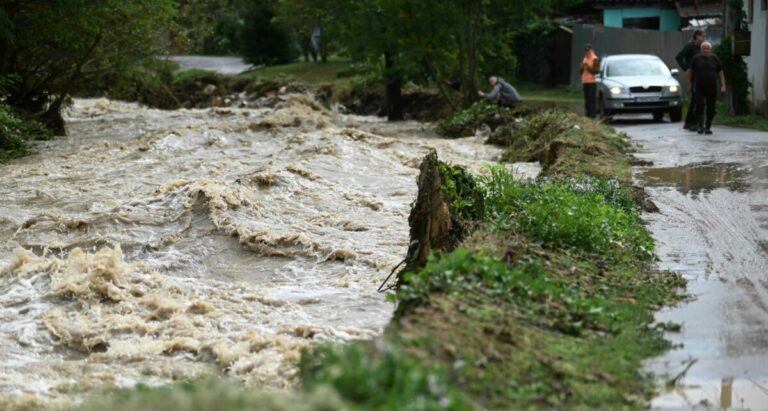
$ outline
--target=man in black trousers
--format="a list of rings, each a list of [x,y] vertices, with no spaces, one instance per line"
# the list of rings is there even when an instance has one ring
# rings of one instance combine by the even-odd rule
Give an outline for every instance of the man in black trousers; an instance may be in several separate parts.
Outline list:
[[[693,83],[693,97],[695,110],[697,118],[697,132],[700,134],[712,134],[711,127],[715,111],[718,87],[718,77],[720,81],[720,92],[725,94],[726,88],[725,78],[721,62],[717,56],[712,53],[712,44],[706,41],[701,44],[700,53],[691,60],[690,65],[686,73],[689,81],[689,86]],[[704,108],[706,104],[706,120],[704,116]]]
[[[691,41],[685,45],[683,49],[676,55],[676,60],[683,71],[686,72],[689,68],[692,60],[700,51],[700,45],[706,40],[706,35],[704,31],[700,29],[696,29],[693,33]],[[684,128],[693,131],[697,131],[698,129],[696,122],[694,103],[694,99],[691,99],[685,120]]]

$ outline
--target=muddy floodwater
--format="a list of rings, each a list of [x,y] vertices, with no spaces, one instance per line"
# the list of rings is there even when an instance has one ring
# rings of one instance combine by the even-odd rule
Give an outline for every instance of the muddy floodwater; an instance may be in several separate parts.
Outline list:
[[[680,124],[635,122],[618,123],[618,128],[628,133],[639,146],[638,158],[653,162],[652,166],[636,168],[634,177],[645,186],[661,212],[645,214],[657,244],[661,268],[682,273],[688,281],[689,300],[658,313],[656,321],[682,324],[682,331],[666,334],[676,347],[665,355],[648,362],[647,370],[656,374],[662,394],[653,400],[652,408],[660,410],[720,409],[737,410],[768,410],[768,133],[715,126],[713,136],[704,136],[682,130]],[[675,381],[673,388],[664,385],[669,381]]]
[[[435,147],[441,159],[470,167],[473,171],[498,158],[500,151],[477,138],[437,140],[430,128],[415,122],[389,124],[376,118],[348,116],[329,111],[304,94],[275,97],[267,107],[161,111],[103,99],[77,100],[67,113],[68,136],[40,144],[35,155],[0,165],[0,410],[26,404],[68,402],[105,386],[127,387],[141,381],[151,385],[208,372],[224,372],[257,387],[289,388],[295,383],[300,349],[325,341],[341,342],[376,336],[390,319],[393,308],[375,288],[404,257],[408,244],[407,216],[416,192],[415,179],[422,156]]]

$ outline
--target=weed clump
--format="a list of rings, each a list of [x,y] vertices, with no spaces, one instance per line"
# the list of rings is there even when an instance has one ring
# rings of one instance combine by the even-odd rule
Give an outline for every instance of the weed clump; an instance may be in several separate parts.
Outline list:
[[[475,103],[467,109],[457,112],[438,123],[437,130],[439,134],[449,138],[454,138],[470,136],[474,134],[475,130],[484,125],[494,129],[502,125],[515,121],[519,114],[515,109],[500,106],[483,101],[480,101]]]
[[[0,163],[9,159],[21,157],[27,154],[29,150],[28,144],[32,140],[41,140],[50,138],[51,134],[43,125],[38,122],[31,120],[26,120],[19,115],[9,106],[4,104],[0,104]]]
[[[433,256],[428,262],[425,268],[419,272],[406,274],[406,280],[397,293],[398,312],[401,313],[410,307],[427,304],[431,295],[449,294],[458,297],[480,292],[487,301],[501,301],[514,303],[519,310],[529,315],[534,321],[567,334],[578,335],[586,328],[607,331],[610,327],[610,317],[604,316],[603,301],[586,295],[578,289],[570,287],[566,281],[550,278],[539,264],[531,263],[513,267],[489,257],[476,254],[462,248],[438,258]]]
[[[496,143],[507,147],[502,159],[509,162],[526,161],[539,161],[544,169],[544,174],[558,176],[570,176],[587,175],[600,178],[617,178],[624,182],[628,182],[630,177],[629,157],[626,153],[630,145],[625,135],[616,132],[611,128],[578,115],[557,110],[547,110],[522,119],[512,127],[500,128],[494,137]]]
[[[529,184],[517,182],[505,168],[496,167],[491,169],[491,176],[481,178],[487,195],[485,200],[488,219],[491,225],[502,230],[514,230],[539,240],[552,247],[571,247],[587,252],[596,253],[606,256],[636,258],[643,261],[654,259],[654,242],[642,225],[638,211],[629,193],[616,182],[611,183],[604,180],[586,179],[562,181],[552,181]]]
[[[373,345],[364,343],[353,343],[342,347],[327,345],[318,348],[311,352],[304,352],[300,365],[303,385],[306,391],[312,392],[325,386],[331,386],[344,399],[360,409],[369,410],[452,410],[456,411],[472,409],[449,383],[447,370],[442,367],[430,366],[417,359],[390,347],[376,349]]]

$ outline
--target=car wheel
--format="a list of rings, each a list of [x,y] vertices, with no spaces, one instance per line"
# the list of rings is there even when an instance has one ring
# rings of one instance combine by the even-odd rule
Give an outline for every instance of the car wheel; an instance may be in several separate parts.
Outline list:
[[[669,113],[670,115],[670,121],[673,122],[680,122],[682,119],[682,107],[677,107],[672,109],[671,109]]]
[[[654,121],[658,122],[663,121],[664,113],[663,111],[656,111],[652,113]]]
[[[605,107],[604,97],[599,95],[598,100],[598,117],[607,123],[610,122],[611,118],[610,119],[611,113],[606,110]]]

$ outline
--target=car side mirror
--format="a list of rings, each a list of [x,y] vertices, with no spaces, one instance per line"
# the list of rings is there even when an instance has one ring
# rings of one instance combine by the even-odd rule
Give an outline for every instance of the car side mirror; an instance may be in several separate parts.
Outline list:
[[[678,69],[672,69],[671,71],[671,75],[674,76],[678,76],[680,72],[679,71]]]

